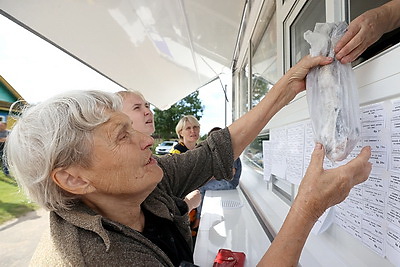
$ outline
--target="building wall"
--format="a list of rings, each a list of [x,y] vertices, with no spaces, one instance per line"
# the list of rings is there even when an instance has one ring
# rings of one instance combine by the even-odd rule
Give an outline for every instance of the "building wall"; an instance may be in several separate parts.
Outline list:
[[[16,120],[15,116],[10,116],[10,108],[17,100],[19,104],[20,103],[24,103],[25,101],[19,93],[1,76],[0,77],[0,122],[6,122],[8,127],[6,128],[11,129]],[[15,113],[17,105],[13,107],[13,113]]]
[[[356,188],[342,205],[335,207],[318,226],[326,226],[326,222],[333,221],[327,227],[326,231],[317,232],[309,237],[299,262],[305,266],[391,266],[399,264],[400,256],[393,233],[400,233],[399,219],[392,214],[399,212],[400,204],[391,200],[397,193],[396,176],[400,168],[397,163],[397,121],[393,119],[400,94],[400,45],[398,44],[353,67],[357,81],[361,114],[377,113],[385,118],[381,121],[374,121],[364,114],[362,127],[364,140],[361,141],[360,146],[373,139],[378,148],[373,153],[374,168],[369,180],[382,181],[382,188],[372,188],[371,182]],[[250,9],[246,28],[233,74],[235,100],[233,104],[233,116],[237,118],[261,100],[258,94],[262,89],[267,91],[302,55],[306,49],[299,49],[299,43],[293,44],[293,39],[301,43],[301,38],[294,38],[291,25],[313,25],[312,14],[307,14],[306,7],[314,5],[317,13],[329,22],[347,19],[347,1],[296,1],[286,0],[283,4],[278,0],[274,6],[270,1],[254,1],[249,1]],[[267,125],[258,138],[242,155],[244,166],[241,181],[241,187],[248,196],[261,220],[273,234],[278,232],[297,192],[298,185],[307,166],[307,159],[312,151],[306,146],[307,140],[312,142],[312,131],[306,126],[310,119],[305,91],[277,114]],[[297,136],[295,142],[282,142],[282,138],[278,138],[283,145],[283,150],[267,150],[268,146],[262,144],[274,142],[278,132],[295,132],[299,130],[303,131],[302,140]],[[267,166],[269,160],[282,154],[288,154],[281,158],[282,166]],[[288,168],[292,159],[302,166],[295,170]],[[303,147],[294,154],[290,154],[290,146],[299,146],[300,142]],[[369,129],[378,125],[383,125],[379,130],[383,132],[375,135]],[[369,223],[376,223],[381,229],[370,227]],[[357,0],[352,7],[362,6]],[[375,213],[370,213],[371,207],[376,209]],[[300,175],[295,180],[292,175]],[[370,195],[379,196],[372,199]],[[261,18],[269,18],[268,22]],[[380,204],[372,203],[379,200]],[[292,176],[286,175],[290,171]]]

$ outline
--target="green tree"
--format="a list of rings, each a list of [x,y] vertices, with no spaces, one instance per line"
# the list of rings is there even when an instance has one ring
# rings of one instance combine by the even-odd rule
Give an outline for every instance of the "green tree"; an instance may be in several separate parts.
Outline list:
[[[272,88],[273,84],[259,74],[253,74],[253,76],[252,83],[253,81],[252,90],[252,107],[253,107],[258,104],[261,100],[271,88]]]
[[[191,115],[195,116],[199,121],[202,116],[204,108],[202,105],[201,101],[198,97],[200,92],[196,91],[179,101],[173,105],[167,110],[162,111],[158,109],[154,109],[155,127],[155,136],[164,139],[172,139],[177,138],[175,131],[175,128],[180,119],[184,115]]]

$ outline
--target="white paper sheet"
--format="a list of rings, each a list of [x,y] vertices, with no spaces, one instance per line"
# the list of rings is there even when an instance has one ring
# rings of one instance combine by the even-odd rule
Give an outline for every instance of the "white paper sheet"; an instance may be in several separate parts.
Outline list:
[[[388,230],[387,228],[386,243],[386,256],[388,260],[396,266],[400,266],[400,229],[395,227],[396,226],[389,225]]]
[[[400,119],[400,100],[398,99],[396,100],[392,100],[392,111],[391,109],[392,113],[391,118],[394,119]]]
[[[387,169],[389,165],[387,158],[387,154],[386,151],[371,151],[371,156],[369,161],[373,164],[374,167],[382,168]]]
[[[384,238],[374,235],[371,233],[367,231],[362,231],[362,240],[365,245],[374,251],[379,255],[383,257],[385,253],[384,246]]]
[[[312,125],[311,120],[307,120],[306,122],[305,120],[305,130],[304,149],[304,154],[303,171],[304,175],[309,165],[311,160],[311,156],[315,146],[315,141],[314,141]]]
[[[362,220],[362,229],[382,238],[386,237],[385,236],[386,230],[384,226],[381,221],[377,221],[370,218],[364,216]]]
[[[365,215],[370,217],[376,220],[381,220],[382,222],[385,218],[385,213],[384,215],[385,208],[386,207],[377,205],[367,202],[365,202],[363,210]]]
[[[334,207],[327,209],[317,221],[314,225],[311,231],[313,234],[317,235],[322,233],[326,231],[330,226],[333,222],[335,218],[335,211]]]
[[[272,158],[272,150],[271,141],[267,140],[264,140],[262,144],[263,144],[263,166],[264,180],[266,181],[270,181],[271,177]]]
[[[363,122],[362,125],[362,135],[365,136],[376,136],[385,133],[385,122],[383,121],[371,121],[373,122],[367,121],[369,122]]]
[[[389,174],[385,169],[381,168],[372,168],[372,170],[367,180],[362,184],[364,188],[369,188],[386,192],[388,187],[388,180]],[[399,188],[400,186],[400,184],[399,183]],[[400,177],[399,175],[399,179],[400,179]]]
[[[389,171],[390,176],[389,181],[389,187],[391,190],[395,190],[400,191],[400,172],[391,171],[390,173]]]
[[[387,221],[393,224],[398,227],[400,227],[400,210],[397,208],[393,206],[389,205],[387,205],[386,210],[386,215]]]
[[[283,128],[271,129],[270,134],[271,139],[272,143],[272,154],[273,152],[271,167],[271,173],[282,179],[286,179],[286,173],[287,165],[286,158],[287,136],[286,127],[281,127]]]
[[[385,113],[384,106],[383,102],[379,102],[381,103],[377,103],[365,106],[360,110],[362,121],[370,121],[383,120],[385,117]]]

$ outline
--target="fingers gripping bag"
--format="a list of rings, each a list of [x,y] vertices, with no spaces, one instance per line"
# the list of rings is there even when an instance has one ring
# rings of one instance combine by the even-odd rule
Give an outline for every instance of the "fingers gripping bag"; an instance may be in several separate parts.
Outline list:
[[[310,56],[316,56],[320,55],[333,57],[334,61],[330,64],[323,66],[318,66],[312,69],[307,76],[306,81],[306,94],[314,135],[315,141],[320,143],[324,146],[327,158],[334,162],[344,160],[351,152],[359,140],[361,127],[359,112],[359,101],[357,88],[354,73],[350,64],[343,64],[335,59],[333,50],[336,44],[346,31],[347,25],[344,21],[337,23],[317,23],[313,31],[308,31],[304,33],[304,38],[310,45]]]

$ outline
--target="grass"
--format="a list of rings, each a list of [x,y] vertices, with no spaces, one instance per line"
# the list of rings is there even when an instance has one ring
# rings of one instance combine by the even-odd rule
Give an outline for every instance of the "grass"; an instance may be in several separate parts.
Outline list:
[[[20,192],[15,180],[6,176],[0,170],[0,225],[8,221],[21,216],[31,211],[36,210],[38,206],[28,201],[28,200],[22,192]]]

